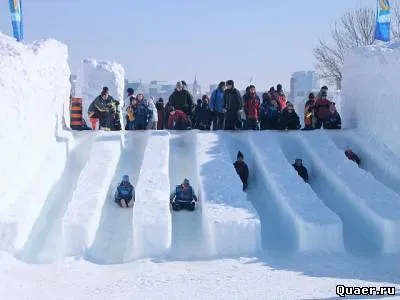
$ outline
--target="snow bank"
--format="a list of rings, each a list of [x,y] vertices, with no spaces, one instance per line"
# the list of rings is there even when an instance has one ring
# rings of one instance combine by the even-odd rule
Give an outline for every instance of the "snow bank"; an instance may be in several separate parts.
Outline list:
[[[168,132],[152,132],[145,150],[140,174],[136,189],[136,199],[135,206],[133,210],[133,232],[135,248],[133,252],[133,257],[150,257],[167,254],[171,244],[171,217],[169,209],[169,196],[170,192],[169,187],[168,167],[169,151],[169,136]]]
[[[203,187],[202,201],[204,204],[205,215],[211,231],[213,250],[216,254],[224,256],[231,255],[251,255],[257,253],[261,248],[261,242],[260,221],[256,211],[248,200],[246,194],[242,190],[242,183],[233,166],[234,160],[231,155],[226,140],[228,137],[223,133],[199,133],[197,141],[197,156],[199,165],[200,177]],[[238,149],[234,149],[234,158]]]
[[[400,122],[397,120],[400,113],[400,86],[398,80],[400,73],[400,49],[399,44],[391,44],[387,46],[375,46],[363,47],[352,49],[346,54],[343,72],[343,97],[342,110],[343,124],[347,127],[358,127],[363,131],[371,134],[385,144],[398,155],[400,155],[400,140],[392,137],[400,131]]]
[[[318,185],[327,191],[331,190],[328,197],[331,203],[327,203],[340,214],[345,224],[344,228],[353,234],[350,240],[354,242],[361,238],[365,238],[369,244],[368,249],[363,250],[385,253],[394,253],[400,250],[400,239],[397,233],[400,229],[400,198],[396,193],[374,179],[372,175],[357,167],[355,163],[347,159],[343,152],[339,151],[327,135],[322,132],[309,132],[302,135],[293,135],[299,140],[291,145],[299,150],[306,156],[308,164],[312,165],[318,177],[327,179]],[[317,182],[322,179],[314,178]]]
[[[344,247],[341,222],[338,216],[328,209],[323,203],[315,194],[309,185],[304,183],[303,179],[301,179],[291,165],[297,157],[297,148],[292,144],[286,145],[277,143],[277,135],[286,137],[287,133],[278,133],[276,134],[268,132],[267,143],[265,133],[252,135],[250,143],[258,162],[260,170],[261,180],[265,180],[265,184],[269,186],[271,196],[266,201],[276,201],[277,210],[273,211],[268,211],[271,215],[268,226],[280,231],[281,224],[287,222],[287,226],[296,232],[291,233],[295,240],[291,242],[295,245],[295,250],[300,251],[318,250],[331,251],[344,251]],[[281,214],[283,215],[278,218],[278,223],[274,223],[275,218],[271,214]],[[330,237],[329,240],[325,240],[326,235]]]
[[[0,115],[0,145],[2,146],[0,162],[2,172],[0,176],[1,187],[0,192],[0,217],[2,221],[0,225],[0,236],[10,229],[14,239],[18,231],[15,223],[20,214],[19,224],[24,223],[29,228],[38,214],[54,180],[61,176],[66,160],[66,144],[56,141],[61,137],[72,137],[62,132],[63,127],[62,118],[64,108],[69,106],[69,94],[70,90],[67,46],[50,39],[27,44],[19,43],[7,36],[0,33],[0,85],[4,107]],[[21,204],[34,203],[34,210],[21,214]],[[18,202],[18,210],[14,212],[12,206]],[[47,180],[43,176],[49,177],[50,182],[43,182]]]
[[[75,97],[83,98],[83,115],[88,124],[90,124],[87,113],[89,106],[94,99],[99,96],[104,86],[109,87],[109,94],[117,100],[120,101],[120,107],[124,107],[124,96],[125,72],[121,64],[113,62],[96,60],[94,59],[83,59],[77,79],[75,90]]]

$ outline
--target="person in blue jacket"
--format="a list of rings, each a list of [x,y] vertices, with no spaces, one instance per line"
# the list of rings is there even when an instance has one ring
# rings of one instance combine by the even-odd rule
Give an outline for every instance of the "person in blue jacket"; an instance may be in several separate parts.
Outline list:
[[[119,204],[122,208],[133,207],[135,200],[135,191],[133,185],[130,183],[128,175],[124,175],[121,182],[117,188],[115,195],[115,202]]]
[[[217,89],[213,91],[210,101],[210,109],[212,113],[213,117],[213,130],[222,130],[224,126],[225,113],[224,115],[223,111],[223,108],[224,102],[223,98],[226,85],[224,81],[220,82]]]
[[[182,184],[176,186],[175,190],[171,193],[170,198],[170,203],[174,211],[178,211],[183,208],[192,211],[195,209],[195,203],[196,203],[198,199],[193,190],[192,186],[190,186],[189,180],[185,178]]]
[[[147,99],[143,99],[139,104],[135,110],[135,130],[146,130],[149,122],[150,121],[153,114],[153,111],[149,108],[148,101]]]

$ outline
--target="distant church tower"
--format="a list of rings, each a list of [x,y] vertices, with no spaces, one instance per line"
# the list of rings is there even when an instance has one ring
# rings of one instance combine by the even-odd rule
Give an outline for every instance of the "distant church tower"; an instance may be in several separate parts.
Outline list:
[[[192,89],[192,93],[194,100],[201,98],[201,88],[197,81],[197,75],[195,75],[195,79],[194,80]]]

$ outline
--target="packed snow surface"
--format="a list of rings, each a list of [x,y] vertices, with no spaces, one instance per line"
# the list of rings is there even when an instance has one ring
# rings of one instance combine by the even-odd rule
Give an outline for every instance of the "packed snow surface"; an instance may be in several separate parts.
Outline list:
[[[97,60],[88,58],[83,60],[77,77],[75,92],[75,97],[83,99],[83,116],[89,125],[88,110],[89,106],[94,99],[99,96],[104,86],[109,87],[109,93],[112,97],[120,102],[120,107],[124,107],[124,99],[125,71],[121,64],[114,62]]]

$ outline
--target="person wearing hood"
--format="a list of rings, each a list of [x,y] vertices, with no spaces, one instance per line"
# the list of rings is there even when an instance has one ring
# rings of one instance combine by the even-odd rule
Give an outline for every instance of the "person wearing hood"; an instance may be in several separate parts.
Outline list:
[[[251,130],[256,130],[257,128],[258,121],[259,117],[260,105],[260,100],[257,94],[256,89],[254,85],[249,85],[248,90],[243,99],[244,103],[244,110],[246,117],[246,129]]]
[[[304,114],[304,123],[305,125],[304,130],[310,130],[314,129],[314,125],[316,121],[315,110],[315,97],[314,93],[310,93],[307,102],[305,103]]]
[[[240,120],[239,116],[243,110],[243,100],[239,91],[235,88],[233,79],[226,82],[226,88],[223,99],[224,103],[223,107],[223,111],[225,114],[225,130],[234,130]]]
[[[149,108],[152,112],[152,114],[151,118],[147,127],[147,129],[156,130],[157,130],[158,118],[158,112],[154,102],[154,98],[152,97],[150,97],[148,103]]]
[[[361,161],[358,155],[355,154],[352,150],[353,149],[346,149],[345,152],[346,157],[350,160],[355,162],[356,163],[358,164],[356,165],[360,165]]]
[[[135,130],[146,130],[147,127],[152,117],[153,111],[149,108],[149,104],[147,100],[142,97],[139,97],[142,94],[138,94],[138,100],[140,98],[142,99],[138,104],[137,108],[135,110]]]
[[[193,98],[192,96],[187,89],[183,89],[185,88],[180,80],[179,82],[177,82],[175,91],[173,92],[169,98],[168,102],[177,110],[181,110],[181,111],[185,112],[186,115],[190,116],[192,112],[193,106]]]
[[[210,107],[213,117],[213,130],[222,130],[223,128],[225,116],[223,112],[223,107],[224,103],[223,98],[226,85],[224,81],[220,82],[217,89],[213,91],[211,96],[210,103]]]
[[[235,169],[241,180],[243,184],[243,191],[247,190],[248,184],[249,170],[247,165],[244,161],[244,157],[242,153],[239,150],[237,156],[237,161],[233,164]]]
[[[163,98],[160,97],[155,105],[156,106],[158,118],[157,127],[158,130],[163,130],[164,128],[164,112],[165,114],[164,106],[164,102]]]
[[[334,102],[331,102],[329,109],[329,114],[325,122],[325,124],[324,128],[327,129],[341,129],[341,118],[339,113],[338,113]]]
[[[170,197],[170,203],[174,211],[178,211],[182,209],[186,209],[192,212],[195,208],[196,203],[198,199],[194,191],[193,192],[193,188],[190,184],[189,180],[186,177],[181,184],[177,186],[176,186],[175,190],[171,192]]]
[[[135,198],[135,191],[133,185],[130,183],[128,175],[124,175],[120,184],[119,184],[115,193],[115,202],[119,204],[122,208],[132,207],[134,206]]]
[[[209,104],[209,99],[207,95],[203,95],[202,97],[201,104],[200,108],[196,115],[196,120],[197,129],[204,130],[211,130],[212,116]]]
[[[267,94],[263,99],[263,103],[261,104],[260,111],[260,129],[263,130],[278,130],[279,128],[280,114],[279,106],[276,99],[272,98],[271,100],[269,94]]]
[[[307,184],[309,180],[308,173],[307,169],[303,166],[302,161],[301,159],[296,159],[294,164],[292,165],[297,172],[300,177],[301,177]]]
[[[297,130],[301,128],[299,117],[295,111],[292,103],[288,102],[286,107],[282,112],[280,118],[280,128],[283,130]]]

